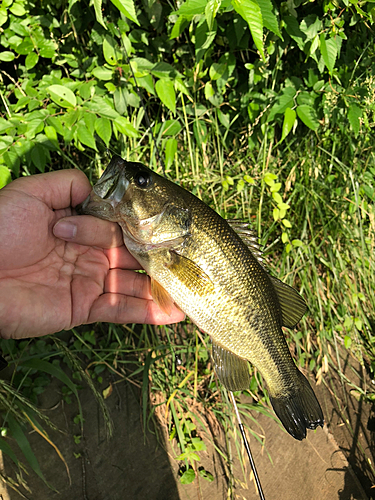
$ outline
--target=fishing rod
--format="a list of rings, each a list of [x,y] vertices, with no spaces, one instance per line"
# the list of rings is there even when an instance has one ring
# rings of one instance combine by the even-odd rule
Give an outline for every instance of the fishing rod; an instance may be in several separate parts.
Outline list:
[[[261,500],[265,500],[265,498],[255,464],[251,451],[245,432],[234,396],[233,392],[229,390],[229,392],[235,412],[237,418],[238,424],[242,437],[244,444],[250,463],[254,476],[259,496]]]
[[[233,393],[229,391],[232,402],[244,444],[249,460],[254,476],[260,500],[265,500],[265,498],[252,454],[244,429],[238,409]],[[128,64],[135,84],[136,89],[141,105],[144,109],[146,122],[151,134],[152,140],[155,147],[156,157],[158,162],[162,167],[164,178],[165,176],[165,165],[160,154],[159,150],[153,131],[146,107],[132,67],[128,55],[125,45],[120,32],[120,36],[126,59]]]

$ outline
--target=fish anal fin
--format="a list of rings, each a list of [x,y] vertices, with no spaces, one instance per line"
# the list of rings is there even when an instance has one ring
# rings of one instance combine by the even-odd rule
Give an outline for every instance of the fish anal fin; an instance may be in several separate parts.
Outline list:
[[[247,360],[241,358],[213,341],[212,346],[212,357],[217,375],[222,384],[230,391],[238,391],[248,389],[250,385],[250,374]]]
[[[301,319],[307,310],[307,304],[301,296],[295,289],[272,276],[270,276],[272,283],[273,284],[279,300],[282,314],[282,325],[288,328],[294,328]]]
[[[154,302],[158,305],[162,312],[163,312],[169,316],[171,315],[173,305],[173,301],[169,294],[158,282],[151,278],[151,292]]]
[[[171,252],[170,257],[170,262],[166,265],[171,272],[191,291],[201,296],[204,296],[213,292],[215,287],[209,276],[198,266],[193,261],[174,252]]]

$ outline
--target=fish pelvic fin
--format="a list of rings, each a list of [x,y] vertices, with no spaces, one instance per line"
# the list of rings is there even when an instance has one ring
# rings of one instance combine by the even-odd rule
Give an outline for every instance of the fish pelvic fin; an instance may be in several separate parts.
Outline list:
[[[248,362],[213,341],[212,344],[212,357],[216,373],[221,383],[230,391],[238,391],[248,389],[250,384],[250,376]]]
[[[270,398],[274,411],[287,431],[297,440],[301,440],[305,438],[307,429],[316,429],[317,425],[323,427],[324,423],[324,419],[322,410],[313,390],[305,376],[298,370],[299,383],[294,391],[290,394],[273,396],[270,393]]]

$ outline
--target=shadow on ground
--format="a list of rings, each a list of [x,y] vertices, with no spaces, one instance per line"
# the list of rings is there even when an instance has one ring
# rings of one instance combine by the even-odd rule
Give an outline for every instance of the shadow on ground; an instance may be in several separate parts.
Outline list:
[[[60,385],[56,380],[41,397],[41,406],[56,426],[64,432],[49,431],[50,437],[62,452],[68,464],[71,476],[71,486],[64,465],[50,445],[35,432],[28,436],[46,479],[58,492],[51,490],[32,472],[27,479],[31,492],[24,491],[25,497],[31,500],[223,500],[228,498],[228,485],[227,468],[211,445],[202,456],[201,466],[215,475],[215,482],[201,481],[182,486],[178,479],[179,464],[174,460],[175,455],[166,438],[162,426],[151,424],[144,434],[139,389],[125,382],[114,384],[111,396],[106,400],[114,422],[114,436],[107,441],[103,417],[90,389],[86,387],[79,392],[84,414],[84,436],[80,439],[80,426],[74,420],[78,413],[76,401],[69,405],[63,403]],[[253,438],[250,442],[264,491],[267,500],[363,500],[374,497],[372,469],[369,462],[374,460],[374,410],[352,394],[344,394],[339,378],[333,377],[327,387],[316,388],[329,426],[309,432],[307,439],[302,442],[294,440],[273,420],[263,415],[253,414],[267,439],[265,449]],[[248,466],[242,470],[233,450],[233,499],[258,500],[258,496]],[[5,500],[21,500],[19,494],[0,485],[0,499]],[[15,478],[15,470],[5,456],[5,473]]]
[[[116,384],[112,394],[106,401],[114,423],[114,436],[107,440],[103,416],[90,389],[85,388],[79,392],[84,414],[84,437],[80,438],[80,425],[73,422],[79,411],[76,402],[68,405],[63,403],[59,385],[55,381],[41,397],[41,407],[50,409],[45,413],[62,432],[48,430],[49,436],[61,451],[68,464],[72,483],[70,487],[65,467],[50,445],[36,433],[31,433],[28,437],[46,479],[59,493],[53,491],[32,473],[26,478],[32,493],[25,492],[26,497],[33,500],[113,500],[138,499],[175,500],[179,498],[174,474],[171,469],[168,456],[163,447],[163,433],[159,431],[158,441],[152,427],[144,435],[139,389],[127,383]],[[7,497],[0,487],[0,493],[3,494],[2,500],[19,500],[21,496],[10,490]],[[14,477],[9,467],[9,462],[6,462],[6,473]],[[25,462],[24,457],[18,457]]]

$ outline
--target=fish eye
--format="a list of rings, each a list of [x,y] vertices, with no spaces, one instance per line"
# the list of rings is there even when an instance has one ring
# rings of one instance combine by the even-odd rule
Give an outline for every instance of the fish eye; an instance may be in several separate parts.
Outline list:
[[[151,183],[151,175],[147,172],[139,172],[134,176],[134,180],[137,186],[143,188],[144,188],[148,187]]]

